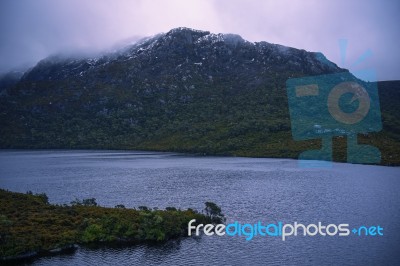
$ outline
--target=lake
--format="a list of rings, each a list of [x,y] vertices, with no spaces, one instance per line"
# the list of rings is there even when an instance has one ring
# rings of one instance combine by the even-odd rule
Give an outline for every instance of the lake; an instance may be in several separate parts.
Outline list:
[[[380,226],[384,228],[384,236],[356,236],[351,233],[348,237],[332,236],[305,236],[289,237],[284,241],[278,237],[256,237],[247,242],[244,237],[212,236],[188,237],[158,245],[142,245],[127,247],[100,248],[92,249],[82,247],[72,254],[41,258],[33,261],[35,265],[222,265],[400,265],[400,168],[334,163],[331,168],[317,169],[300,168],[296,160],[280,159],[225,157],[207,157],[168,153],[129,151],[10,151],[2,150],[0,154],[0,187],[19,192],[47,193],[50,203],[69,203],[73,200],[94,197],[99,205],[112,207],[120,203],[128,207],[145,206],[163,208],[170,206],[202,210],[206,201],[216,202],[221,207],[227,218],[227,222],[238,221],[243,223],[276,222],[315,224],[347,223],[354,226]]]

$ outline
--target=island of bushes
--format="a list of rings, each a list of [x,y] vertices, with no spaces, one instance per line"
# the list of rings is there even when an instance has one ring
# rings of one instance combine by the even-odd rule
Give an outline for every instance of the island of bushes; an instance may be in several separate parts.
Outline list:
[[[196,219],[197,223],[220,223],[224,221],[224,217],[217,205],[211,202],[205,202],[204,214],[191,209],[181,210],[170,206],[164,210],[152,209],[142,206],[137,209],[127,209],[122,205],[118,205],[113,208],[102,207],[98,206],[95,199],[76,200],[67,205],[57,205],[49,204],[46,194],[18,193],[0,189],[0,262],[23,259],[58,253],[74,249],[79,245],[123,243],[130,244],[149,242],[161,242],[187,235],[187,228],[189,220]]]

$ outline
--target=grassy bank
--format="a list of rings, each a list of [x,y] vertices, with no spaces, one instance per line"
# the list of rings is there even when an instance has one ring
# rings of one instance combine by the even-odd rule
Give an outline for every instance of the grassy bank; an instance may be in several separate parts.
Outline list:
[[[49,205],[46,194],[35,194],[29,193],[25,194],[12,192],[0,189],[0,260],[8,260],[26,256],[38,256],[63,250],[71,247],[75,244],[114,243],[122,242],[127,243],[160,242],[186,235],[188,221],[195,219],[200,223],[220,222],[223,218],[219,208],[213,203],[206,203],[206,216],[190,209],[186,210],[178,210],[172,207],[162,210],[152,210],[143,206],[137,209],[126,209],[121,204],[113,208],[98,207],[94,199],[73,202],[69,205]]]

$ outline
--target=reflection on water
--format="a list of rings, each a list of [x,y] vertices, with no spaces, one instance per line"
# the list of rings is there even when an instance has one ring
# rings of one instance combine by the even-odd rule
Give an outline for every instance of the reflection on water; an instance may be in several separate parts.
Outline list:
[[[45,192],[52,203],[68,203],[76,198],[94,197],[101,206],[112,206],[123,204],[127,207],[146,206],[164,208],[168,206],[202,209],[205,201],[212,201],[221,206],[229,221],[237,220],[244,223],[267,222],[299,222],[307,224],[321,222],[326,223],[348,223],[352,225],[381,225],[384,229],[384,237],[293,237],[284,242],[278,238],[256,237],[250,241],[237,237],[214,237],[186,238],[155,246],[143,245],[132,247],[99,248],[95,249],[81,248],[72,254],[38,259],[33,262],[38,265],[130,265],[135,264],[190,265],[218,264],[241,265],[300,265],[342,264],[347,265],[400,264],[400,254],[396,251],[400,245],[400,198],[398,194],[400,187],[400,168],[343,164],[334,164],[331,169],[299,169],[295,160],[283,159],[233,158],[223,157],[197,157],[168,153],[109,151],[0,151],[0,187],[21,192]]]

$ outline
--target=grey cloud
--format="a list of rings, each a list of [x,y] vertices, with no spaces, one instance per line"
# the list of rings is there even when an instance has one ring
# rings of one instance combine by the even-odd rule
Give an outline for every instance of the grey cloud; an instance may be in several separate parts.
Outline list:
[[[117,0],[113,1],[103,0],[1,0],[0,5],[0,72],[27,63],[33,63],[53,53],[85,50],[94,52],[109,48],[114,44],[132,37],[153,35],[161,32],[165,32],[174,27],[183,26],[215,32],[236,33],[251,41],[259,41],[263,40],[303,49],[323,52],[327,58],[344,67],[350,66],[341,64],[338,42],[342,37],[348,39],[347,62],[352,63],[365,51],[370,49],[374,55],[358,66],[358,68],[376,68],[380,80],[400,79],[400,59],[397,45],[400,40],[399,22],[397,18],[400,11],[399,1],[389,1],[335,0],[329,1],[307,0],[257,1],[229,0],[155,0],[151,1],[137,0]]]

